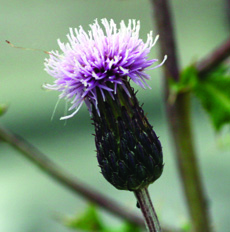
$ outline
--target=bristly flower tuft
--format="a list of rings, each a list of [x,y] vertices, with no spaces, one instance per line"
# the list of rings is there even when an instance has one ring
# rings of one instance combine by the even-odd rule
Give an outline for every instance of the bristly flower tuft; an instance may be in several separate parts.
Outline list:
[[[107,92],[113,99],[116,94],[118,86],[121,86],[129,97],[131,96],[124,83],[128,77],[135,83],[143,88],[150,86],[145,82],[151,78],[144,70],[157,68],[163,64],[166,58],[166,56],[160,65],[151,68],[149,67],[159,60],[155,59],[147,59],[151,49],[156,43],[158,36],[154,40],[151,31],[149,34],[145,43],[139,37],[140,24],[139,21],[129,20],[128,25],[121,21],[119,30],[113,20],[101,19],[102,28],[97,20],[91,25],[88,33],[84,31],[82,27],[78,29],[70,29],[70,33],[67,36],[69,42],[65,44],[58,40],[58,43],[62,52],[54,51],[49,52],[50,57],[45,60],[45,71],[56,79],[53,84],[44,84],[45,88],[61,92],[58,98],[64,98],[71,103],[71,107],[67,110],[73,111],[70,115],[60,118],[65,119],[74,116],[85,102],[91,114],[93,104],[99,116],[100,112],[98,105],[98,94],[100,93],[104,101]]]

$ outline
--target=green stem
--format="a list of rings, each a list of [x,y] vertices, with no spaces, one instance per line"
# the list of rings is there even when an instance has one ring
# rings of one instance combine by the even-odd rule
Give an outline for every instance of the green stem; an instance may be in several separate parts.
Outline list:
[[[155,211],[150,198],[147,188],[143,188],[143,189],[135,191],[134,193],[136,197],[140,207],[145,220],[146,226],[148,231],[151,232],[161,232],[161,228]]]
[[[211,230],[209,213],[207,209],[206,200],[201,179],[199,167],[196,156],[193,140],[190,115],[190,97],[188,93],[182,93],[178,95],[176,101],[171,105],[168,100],[169,94],[169,85],[168,80],[172,77],[175,81],[179,81],[179,69],[177,59],[175,42],[171,16],[169,4],[167,0],[151,0],[154,10],[154,14],[160,36],[161,53],[162,57],[166,54],[168,55],[168,59],[164,66],[164,85],[165,101],[168,120],[176,152],[175,152],[177,163],[185,194],[190,214],[193,231],[200,232],[210,232]]]

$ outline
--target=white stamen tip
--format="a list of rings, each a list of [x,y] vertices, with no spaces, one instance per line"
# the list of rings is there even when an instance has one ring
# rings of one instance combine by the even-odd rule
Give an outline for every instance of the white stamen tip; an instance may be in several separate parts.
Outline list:
[[[152,46],[154,46],[158,40],[159,39],[159,35],[158,34],[155,38],[155,39]]]

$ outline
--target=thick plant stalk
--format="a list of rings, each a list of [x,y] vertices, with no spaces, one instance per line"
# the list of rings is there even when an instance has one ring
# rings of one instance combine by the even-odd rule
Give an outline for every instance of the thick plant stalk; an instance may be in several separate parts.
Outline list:
[[[163,55],[168,54],[168,59],[164,67],[164,77],[165,99],[168,120],[174,143],[177,163],[181,178],[190,214],[192,227],[194,232],[210,232],[211,230],[209,214],[207,209],[206,198],[204,192],[197,160],[193,142],[191,125],[190,114],[190,97],[188,93],[182,93],[178,95],[176,101],[172,104],[168,103],[169,90],[169,86],[168,82],[169,78],[173,78],[175,81],[179,81],[179,70],[176,53],[176,48],[169,6],[167,0],[151,0],[154,10],[154,14],[161,40],[161,54]]]
[[[161,232],[161,229],[158,218],[151,201],[148,191],[147,187],[142,189],[135,191],[134,192],[140,207],[145,220],[146,226],[148,231],[151,232]]]

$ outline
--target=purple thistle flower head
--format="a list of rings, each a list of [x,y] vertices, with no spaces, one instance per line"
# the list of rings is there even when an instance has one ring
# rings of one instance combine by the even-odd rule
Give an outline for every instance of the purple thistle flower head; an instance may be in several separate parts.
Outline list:
[[[129,20],[128,25],[121,21],[119,30],[113,20],[101,19],[102,27],[100,26],[97,20],[90,26],[90,30],[86,33],[81,26],[79,29],[70,29],[70,33],[67,36],[69,42],[65,44],[58,40],[58,43],[62,52],[54,51],[50,51],[50,57],[45,60],[45,71],[56,79],[53,84],[44,84],[45,88],[61,92],[58,98],[64,98],[72,103],[68,111],[75,110],[71,114],[60,119],[66,119],[71,117],[76,114],[84,102],[85,102],[91,113],[91,105],[92,103],[95,107],[99,116],[100,114],[98,107],[98,99],[97,94],[100,94],[105,101],[105,92],[107,91],[113,99],[117,91],[117,86],[120,84],[130,98],[130,94],[124,83],[128,78],[143,88],[149,87],[146,81],[151,77],[144,71],[150,69],[154,69],[162,65],[166,59],[166,56],[161,64],[151,68],[149,67],[159,60],[155,59],[149,60],[148,55],[151,49],[156,43],[158,36],[154,40],[151,31],[148,35],[145,43],[139,37],[140,24],[139,21]]]

